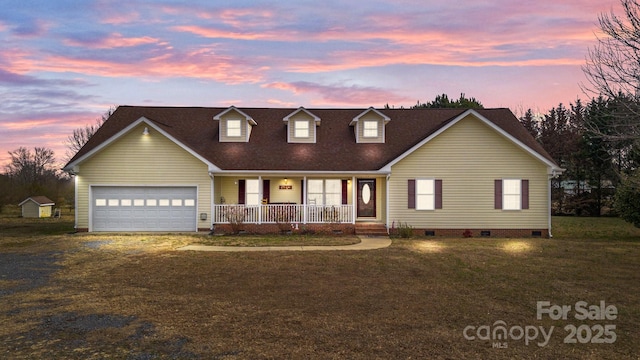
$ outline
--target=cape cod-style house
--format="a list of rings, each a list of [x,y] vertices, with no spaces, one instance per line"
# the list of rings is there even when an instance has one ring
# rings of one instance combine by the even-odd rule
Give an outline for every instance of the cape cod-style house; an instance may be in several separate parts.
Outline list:
[[[76,227],[78,231],[207,231],[226,232],[232,229],[250,232],[272,232],[288,227],[299,230],[355,232],[361,224],[375,225],[388,231],[401,224],[411,225],[420,234],[461,236],[466,231],[475,236],[550,236],[550,179],[562,171],[549,155],[529,134],[508,109],[422,109],[236,108],[120,106],[63,169],[75,176],[76,196]]]

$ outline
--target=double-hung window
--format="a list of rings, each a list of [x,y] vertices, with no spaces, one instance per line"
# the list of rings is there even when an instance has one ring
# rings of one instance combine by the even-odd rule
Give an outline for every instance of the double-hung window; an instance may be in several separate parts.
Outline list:
[[[294,137],[299,138],[308,138],[309,136],[309,121],[305,120],[295,120],[294,123]]]
[[[521,210],[521,179],[503,179],[503,210]]]
[[[241,120],[237,119],[229,119],[228,121],[227,119],[227,124],[226,135],[229,137],[239,137],[242,135],[241,128]]]
[[[435,181],[432,179],[416,179],[416,210],[435,210]]]
[[[339,179],[328,179],[324,180],[318,179],[309,179],[307,182],[307,192],[308,204],[313,205],[342,205],[342,181]]]
[[[363,137],[370,138],[374,138],[379,136],[378,127],[378,121],[376,120],[364,120],[363,123]]]
[[[443,179],[408,179],[408,192],[407,205],[409,209],[422,210],[437,210],[443,208]]]
[[[495,194],[494,192],[495,209],[508,210],[522,210],[529,209],[529,180],[525,179],[497,179],[495,182]]]
[[[246,179],[245,192],[245,205],[261,205],[260,194],[260,183],[258,179]]]

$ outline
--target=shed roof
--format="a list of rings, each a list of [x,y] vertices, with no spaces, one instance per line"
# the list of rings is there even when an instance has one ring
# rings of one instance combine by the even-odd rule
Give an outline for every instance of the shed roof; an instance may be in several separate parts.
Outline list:
[[[56,204],[51,200],[45,196],[30,196],[19,204],[19,206],[21,206],[26,203],[26,202],[31,201],[39,205],[40,206],[52,206]]]

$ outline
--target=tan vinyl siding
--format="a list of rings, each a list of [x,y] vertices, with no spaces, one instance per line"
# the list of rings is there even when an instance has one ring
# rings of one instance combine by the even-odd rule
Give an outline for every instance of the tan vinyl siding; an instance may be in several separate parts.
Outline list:
[[[170,140],[151,128],[149,135],[141,135],[145,126],[139,126],[103,149],[92,157],[80,164],[77,180],[77,227],[82,228],[89,228],[88,214],[89,204],[89,185],[156,186],[197,186],[198,196],[198,213],[207,213],[211,219],[211,180],[208,174],[208,166]],[[198,228],[207,228],[211,225],[206,221],[198,220]]]
[[[248,141],[250,133],[251,126],[244,116],[236,111],[232,110],[222,116],[221,120],[219,122],[220,129],[219,130],[219,142],[244,142]],[[237,137],[227,137],[227,120],[240,120],[241,136]]]
[[[291,143],[316,143],[316,127],[314,119],[310,115],[302,111],[289,118],[288,125],[288,141]],[[309,137],[295,137],[295,121],[308,121]]]
[[[216,203],[221,203],[220,200],[224,197],[224,203],[229,204],[238,204],[238,180],[246,178],[244,177],[216,177],[216,187],[220,189],[220,194],[221,198],[216,199]]]
[[[359,143],[384,143],[384,119],[378,115],[374,112],[369,112],[358,119],[357,126],[356,124],[357,138]],[[376,121],[378,129],[378,137],[364,137],[364,123],[367,121]]]
[[[390,209],[389,221],[402,221],[419,228],[446,229],[476,229],[480,228],[495,229],[548,229],[548,179],[546,166],[475,117],[468,116],[393,166],[390,181]],[[443,209],[423,211],[407,208],[407,179],[426,178],[443,179]],[[494,209],[494,180],[503,178],[522,179],[529,179],[529,210],[511,211]]]

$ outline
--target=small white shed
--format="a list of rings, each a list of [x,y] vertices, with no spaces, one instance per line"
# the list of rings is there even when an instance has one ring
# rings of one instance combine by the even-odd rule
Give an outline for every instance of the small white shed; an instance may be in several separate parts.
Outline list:
[[[33,218],[52,217],[52,209],[55,204],[54,202],[45,196],[31,196],[26,199],[19,204],[22,210],[22,217],[29,218]]]

